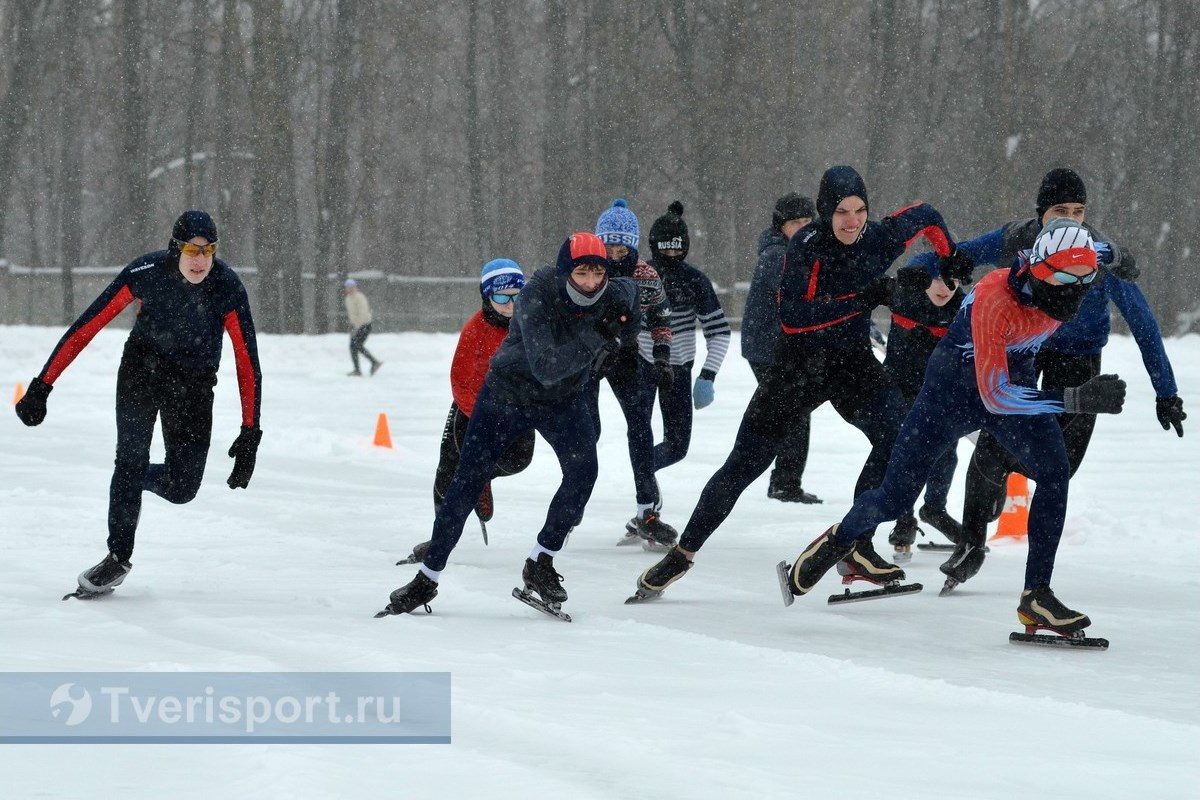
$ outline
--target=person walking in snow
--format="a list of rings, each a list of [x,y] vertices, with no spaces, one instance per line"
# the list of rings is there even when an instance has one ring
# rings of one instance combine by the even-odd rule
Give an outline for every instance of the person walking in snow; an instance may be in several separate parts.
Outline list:
[[[367,297],[357,286],[355,279],[346,279],[344,302],[351,329],[350,347],[353,369],[347,376],[356,377],[362,376],[359,358],[360,354],[370,362],[370,375],[374,375],[383,364],[365,348],[365,342],[372,330],[373,318]]]
[[[129,574],[144,490],[177,504],[191,502],[200,488],[211,438],[213,395],[225,332],[232,344],[241,401],[241,430],[228,452],[235,462],[227,483],[230,489],[247,488],[253,473],[260,439],[261,372],[247,292],[231,267],[215,256],[218,240],[216,225],[206,212],[191,209],[176,220],[166,249],[148,253],[130,262],[60,338],[45,365],[16,406],[16,414],[27,427],[41,424],[46,416],[48,396],[61,375],[99,331],[132,302],[139,302],[137,317],[125,345],[117,375],[116,392],[117,448],[109,495],[107,556],[78,577],[78,598],[111,593]],[[156,419],[160,421],[165,452],[164,463],[148,462]]]

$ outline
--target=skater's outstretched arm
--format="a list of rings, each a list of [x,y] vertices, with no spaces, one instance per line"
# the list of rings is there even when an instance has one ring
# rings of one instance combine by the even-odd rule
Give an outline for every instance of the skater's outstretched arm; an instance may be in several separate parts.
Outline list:
[[[58,376],[62,373],[103,327],[109,323],[130,303],[136,299],[130,284],[130,275],[132,271],[151,268],[155,265],[141,257],[124,268],[107,288],[100,294],[65,332],[53,350],[37,378],[48,385],[53,385]]]
[[[224,326],[233,346],[241,403],[243,427],[258,427],[261,401],[261,391],[262,375],[257,353],[256,336],[247,294],[243,286],[239,284],[234,292],[233,304],[224,317]]]

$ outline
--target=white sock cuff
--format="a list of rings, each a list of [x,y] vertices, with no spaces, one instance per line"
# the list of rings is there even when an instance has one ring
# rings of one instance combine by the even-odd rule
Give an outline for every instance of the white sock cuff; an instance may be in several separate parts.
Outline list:
[[[552,551],[543,547],[539,544],[536,544],[529,556],[530,560],[537,561],[540,554],[544,553],[548,555],[552,558],[556,556],[558,551]]]
[[[431,580],[436,583],[440,581],[440,577],[441,571],[433,571],[423,564],[419,567],[419,572],[423,573]]]

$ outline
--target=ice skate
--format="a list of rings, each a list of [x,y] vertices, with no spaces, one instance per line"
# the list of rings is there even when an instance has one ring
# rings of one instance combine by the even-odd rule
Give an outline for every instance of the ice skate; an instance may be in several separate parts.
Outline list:
[[[642,514],[631,519],[626,525],[626,538],[633,534],[642,544],[644,550],[656,552],[667,552],[673,547],[678,539],[678,533],[673,527],[662,522],[657,512],[653,509],[646,509]],[[618,545],[626,543],[623,539]]]
[[[912,559],[912,546],[915,542],[918,530],[916,519],[909,514],[896,520],[895,525],[888,538],[889,543],[894,546],[893,558],[896,564],[907,563]]]
[[[436,597],[438,592],[437,583],[426,576],[424,572],[418,572],[415,578],[409,583],[395,590],[390,594],[389,603],[385,608],[375,614],[375,618],[410,613],[422,606],[427,613],[432,613],[428,603]]]
[[[837,563],[837,569],[842,578],[843,585],[850,585],[857,581],[865,581],[883,588],[878,589],[854,592],[847,588],[839,595],[831,595],[827,600],[831,604],[877,599],[890,596],[917,593],[924,587],[920,583],[901,584],[905,577],[903,569],[885,560],[875,550],[870,539],[859,539],[854,542],[852,550],[845,558]]]
[[[384,363],[380,361],[372,362],[369,373],[371,376],[375,375]]]
[[[567,600],[567,594],[562,585],[563,576],[554,569],[552,557],[546,553],[540,553],[536,561],[527,558],[522,574],[524,589],[513,588],[512,594],[518,600],[540,611],[563,621],[571,622],[570,616],[561,610],[561,604]]]
[[[962,525],[948,513],[945,508],[935,509],[923,504],[918,515],[920,520],[934,528],[953,544],[957,544],[962,538]],[[929,542],[918,546],[922,549],[949,549],[945,544]]]
[[[938,567],[947,577],[943,587],[940,592],[940,596],[946,596],[957,586],[974,576],[980,569],[985,557],[985,548],[981,546],[960,542],[948,560]]]
[[[1057,599],[1049,586],[1035,589],[1027,589],[1022,592],[1017,612],[1018,619],[1025,627],[1025,633],[1012,632],[1009,640],[1016,643],[1050,646],[1059,646],[1107,649],[1109,643],[1106,639],[1086,637],[1082,631],[1092,623],[1085,614],[1069,609]],[[1053,635],[1039,635],[1040,630],[1050,631]]]
[[[853,545],[842,545],[833,538],[838,526],[834,525],[810,543],[791,566],[781,561],[776,567],[785,606],[790,606],[796,596],[807,594],[826,572],[848,555],[853,549]]]
[[[679,547],[674,547],[656,564],[642,573],[638,580],[635,594],[626,600],[626,604],[635,604],[660,597],[668,586],[682,577],[691,568],[692,563]]]
[[[396,562],[396,565],[417,564],[423,561],[432,541],[426,541],[414,546],[410,555]]]
[[[73,597],[81,599],[89,599],[109,594],[124,581],[132,567],[129,561],[123,561],[114,554],[110,552],[102,561],[79,575],[77,580],[78,588],[74,591],[64,596],[63,600]]]
[[[800,480],[794,476],[781,474],[773,470],[769,484],[768,497],[784,502],[791,502],[807,504],[820,504],[824,501],[803,489]]]

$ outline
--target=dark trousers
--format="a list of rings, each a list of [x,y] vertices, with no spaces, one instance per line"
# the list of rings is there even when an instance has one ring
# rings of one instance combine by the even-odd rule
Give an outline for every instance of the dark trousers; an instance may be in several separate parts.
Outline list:
[[[1023,469],[1021,459],[985,431],[980,434],[967,474],[963,516],[964,535],[968,542],[980,544],[985,540],[987,524],[998,515],[1004,501],[1008,473],[1017,472],[1033,477]],[[1044,350],[1036,356],[1035,365],[1043,389],[1048,390],[1077,387],[1100,373],[1101,359],[1099,354],[1074,356]],[[1090,443],[1096,420],[1096,414],[1064,414],[1057,416],[1073,477],[1081,464]]]
[[[789,481],[794,481],[797,486],[802,485],[802,478],[806,465],[810,444],[811,413],[791,421],[787,429],[782,431],[772,477]],[[764,380],[770,367],[766,364],[750,363],[750,367],[760,386]]]
[[[359,373],[360,369],[359,355],[362,354],[369,361],[373,364],[378,363],[377,359],[365,349],[365,342],[372,330],[372,324],[369,323],[358,328],[352,332],[350,339],[350,350],[354,371]]]
[[[935,462],[931,470],[924,491],[924,504],[934,510],[945,510],[949,493],[958,462],[956,445],[951,445]],[[905,396],[906,414],[913,407],[917,395]]]
[[[999,415],[988,412],[978,394],[973,363],[964,363],[960,355],[949,348],[938,347],[931,358],[925,384],[901,427],[881,486],[860,495],[837,529],[837,540],[845,545],[860,537],[870,537],[878,524],[895,519],[911,509],[941,454],[963,436],[979,429],[988,433],[1025,465],[1027,475],[1037,483],[1029,514],[1029,548],[1024,586],[1031,588],[1049,585],[1066,510],[1070,473],[1068,458],[1060,428],[1054,417],[1047,415]]]
[[[654,394],[654,385],[650,367],[639,355],[635,347],[619,352],[605,376],[623,413],[627,427],[628,448],[634,480],[636,499],[639,504],[652,504],[658,501],[657,488],[654,477],[654,451],[652,421],[652,405]],[[598,406],[600,378],[594,378],[584,387],[597,439],[601,429]]]
[[[654,397],[657,392],[659,407],[663,422],[664,440],[653,447],[653,468],[655,472],[679,462],[687,455],[692,431],[693,417],[692,392],[692,362],[682,365],[671,366],[673,377],[671,387],[665,392],[657,391],[657,387],[651,382],[646,395],[647,414],[652,414]]]
[[[537,538],[538,544],[550,551],[560,550],[570,530],[580,522],[597,477],[596,438],[585,393],[581,391],[551,404],[516,404],[507,398],[493,393],[490,384],[485,381],[468,424],[458,467],[447,489],[445,499],[435,518],[431,542],[423,564],[430,570],[441,571],[461,536],[466,519],[473,509],[485,484],[495,472],[496,465],[513,442],[535,430],[540,433],[554,451],[563,473],[562,480],[550,504],[544,525]]]
[[[752,398],[741,423],[731,454],[708,482],[679,542],[685,550],[698,550],[726,518],[745,489],[766,470],[777,457],[778,431],[786,429],[796,417],[807,416],[824,402],[830,401],[841,417],[862,431],[873,446],[856,484],[856,495],[880,483],[904,412],[903,398],[868,347],[838,350],[820,349],[789,353],[783,348],[783,357],[771,368]]]
[[[458,466],[470,419],[452,402],[442,435],[439,462],[435,473],[434,496],[435,512],[444,500],[448,488]],[[531,463],[535,442],[535,431],[531,430],[515,440],[501,456],[492,474],[492,478],[512,475],[522,472]]]
[[[108,522],[108,549],[123,560],[132,556],[143,491],[149,491],[173,503],[187,503],[195,497],[201,484],[211,437],[213,394],[216,378],[213,374],[187,372],[144,350],[134,343],[127,341],[117,376],[116,403],[117,442],[114,471],[110,486]],[[160,418],[166,459],[163,464],[149,464],[149,454],[156,418]]]

